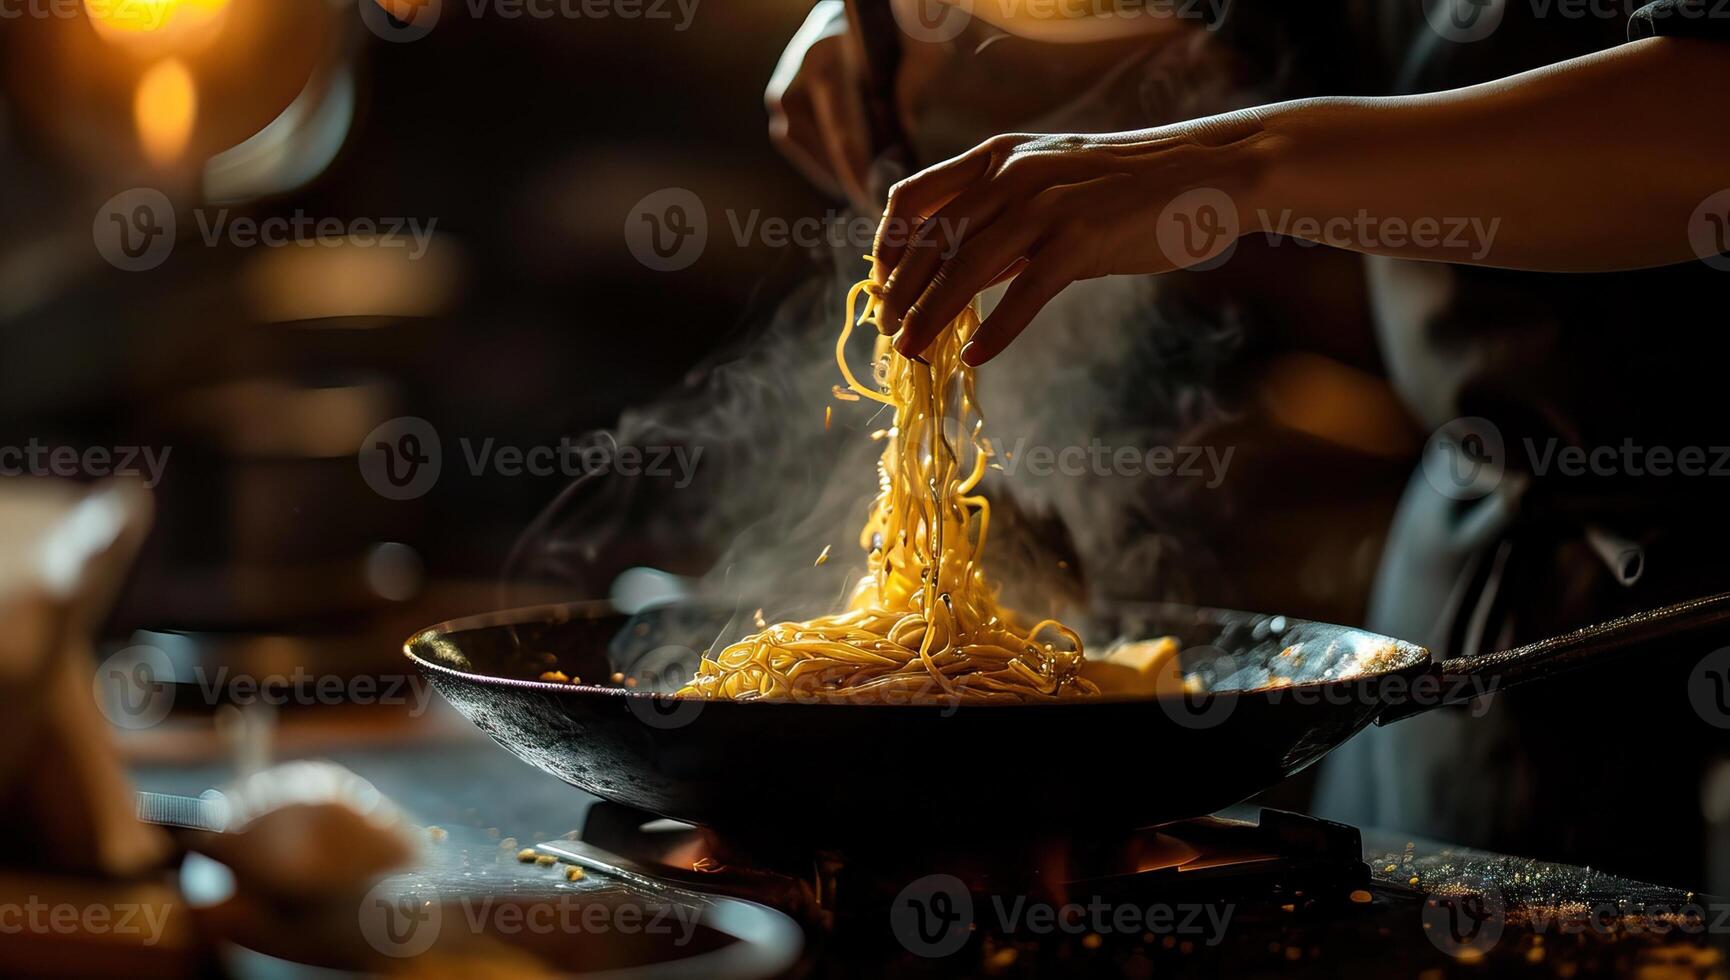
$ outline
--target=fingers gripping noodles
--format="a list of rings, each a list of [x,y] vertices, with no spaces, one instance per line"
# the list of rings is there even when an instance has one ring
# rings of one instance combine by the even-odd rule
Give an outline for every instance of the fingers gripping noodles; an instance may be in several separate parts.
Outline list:
[[[981,564],[991,509],[978,488],[993,453],[976,402],[974,371],[961,362],[960,352],[979,325],[977,299],[945,329],[918,363],[892,351],[887,337],[877,337],[872,387],[860,382],[847,364],[846,345],[858,322],[876,323],[881,308],[877,288],[869,280],[852,287],[835,355],[848,389],[835,389],[845,400],[873,399],[893,408],[893,427],[872,434],[886,442],[879,463],[879,490],[859,539],[868,567],[842,612],[804,622],[777,623],[704,659],[696,677],[680,694],[727,699],[810,698],[828,700],[875,700],[886,694],[972,701],[1032,701],[1099,694],[1098,687],[1081,675],[1082,643],[1075,631],[1050,618],[1024,627],[1015,613],[1001,606]]]

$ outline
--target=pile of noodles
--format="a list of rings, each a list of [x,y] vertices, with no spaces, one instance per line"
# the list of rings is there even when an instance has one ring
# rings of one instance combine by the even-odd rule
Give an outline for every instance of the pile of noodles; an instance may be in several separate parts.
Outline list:
[[[856,323],[877,321],[880,303],[875,286],[867,280],[852,288],[835,354],[848,389],[835,389],[844,400],[873,399],[894,409],[893,427],[872,434],[886,442],[879,464],[879,490],[859,539],[868,569],[841,613],[802,622],[780,622],[704,658],[695,679],[678,693],[724,699],[899,700],[1030,701],[1099,694],[1098,688],[1081,675],[1082,641],[1071,629],[1050,618],[1024,628],[1014,612],[1000,606],[981,564],[989,524],[990,506],[978,489],[992,455],[975,398],[974,371],[962,363],[959,354],[979,324],[977,300],[948,326],[917,363],[894,352],[883,335],[875,342],[875,388],[861,384],[848,366],[845,346]]]

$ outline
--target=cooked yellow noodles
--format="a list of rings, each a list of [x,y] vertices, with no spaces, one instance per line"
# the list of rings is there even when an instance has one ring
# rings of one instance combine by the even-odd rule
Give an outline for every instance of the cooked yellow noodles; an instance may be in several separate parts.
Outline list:
[[[801,623],[776,623],[704,659],[695,679],[679,693],[729,699],[917,700],[921,696],[972,701],[1027,701],[1099,694],[1098,687],[1081,675],[1082,642],[1073,630],[1050,618],[1023,629],[1014,613],[1000,606],[981,565],[991,510],[979,487],[992,454],[975,398],[973,370],[961,362],[960,352],[979,325],[977,300],[943,331],[918,363],[893,352],[885,336],[875,344],[875,387],[860,383],[848,365],[845,346],[856,323],[877,321],[881,303],[870,281],[855,285],[848,295],[846,320],[834,351],[847,388],[835,388],[838,398],[870,398],[893,408],[894,419],[879,461],[879,490],[859,539],[869,567],[842,612]]]

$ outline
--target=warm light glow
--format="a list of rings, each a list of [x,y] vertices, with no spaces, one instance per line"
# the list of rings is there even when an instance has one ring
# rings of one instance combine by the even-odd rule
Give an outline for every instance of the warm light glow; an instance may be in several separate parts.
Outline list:
[[[99,34],[112,41],[121,42],[137,40],[185,40],[215,25],[228,6],[230,0],[83,0],[84,8],[92,24]]]
[[[197,112],[197,96],[193,77],[182,62],[169,58],[152,66],[140,79],[134,97],[134,116],[141,144],[147,158],[158,165],[172,162],[182,154],[191,135]]]
[[[1287,427],[1371,455],[1406,459],[1417,450],[1408,416],[1384,379],[1326,357],[1307,353],[1282,354],[1269,365],[1262,382],[1262,400],[1274,420]]]
[[[420,14],[422,9],[430,4],[432,0],[373,0],[381,8],[403,23],[412,23]]]

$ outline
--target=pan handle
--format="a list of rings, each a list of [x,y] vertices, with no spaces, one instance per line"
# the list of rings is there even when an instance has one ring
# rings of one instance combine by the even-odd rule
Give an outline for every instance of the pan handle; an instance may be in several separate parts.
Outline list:
[[[1721,593],[1630,615],[1507,650],[1433,662],[1427,675],[1435,684],[1424,683],[1435,696],[1415,697],[1386,705],[1376,718],[1377,724],[1388,724],[1446,704],[1462,704],[1487,691],[1498,691],[1529,682],[1543,680],[1589,664],[1602,663],[1650,646],[1730,640],[1730,593]]]

